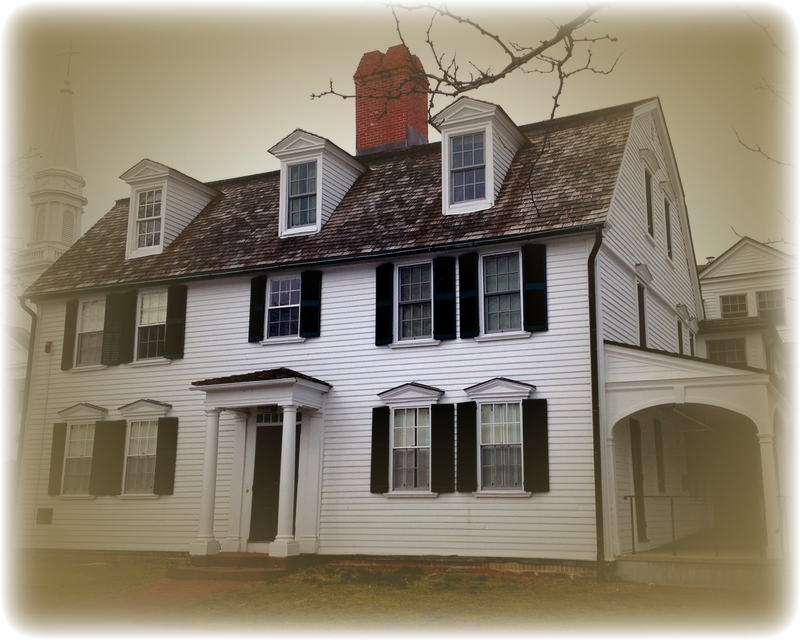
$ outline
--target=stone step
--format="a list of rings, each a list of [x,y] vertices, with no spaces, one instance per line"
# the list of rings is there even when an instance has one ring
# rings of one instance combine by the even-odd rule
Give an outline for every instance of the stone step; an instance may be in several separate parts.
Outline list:
[[[287,574],[286,568],[268,568],[210,566],[204,567],[187,566],[183,567],[172,567],[167,570],[167,579],[188,580],[241,581],[246,582],[269,581],[275,580]]]
[[[194,556],[190,556],[190,565],[194,567],[215,567],[248,568],[273,568],[286,569],[287,558],[277,558],[261,553],[228,552],[211,555]]]

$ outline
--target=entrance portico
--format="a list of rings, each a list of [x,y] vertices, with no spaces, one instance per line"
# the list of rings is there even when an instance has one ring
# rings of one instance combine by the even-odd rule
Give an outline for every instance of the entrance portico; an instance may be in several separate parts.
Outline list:
[[[277,530],[275,540],[269,544],[269,555],[277,557],[298,555],[302,547],[294,532],[295,516],[296,435],[297,415],[299,411],[313,418],[303,422],[309,426],[312,439],[321,447],[321,440],[313,436],[321,434],[321,414],[326,394],[332,386],[327,383],[285,368],[281,368],[194,382],[191,389],[205,392],[206,425],[198,532],[188,551],[192,555],[218,554],[221,550],[238,551],[241,547],[240,509],[235,506],[241,504],[241,491],[237,491],[237,482],[232,483],[231,508],[228,534],[221,543],[214,531],[214,525],[220,416],[224,412],[232,412],[236,418],[237,442],[244,443],[247,419],[253,408],[261,406],[274,406],[282,409],[282,419]],[[244,446],[234,446],[235,454],[241,456],[239,467],[244,467]],[[303,502],[316,510],[316,499]],[[318,479],[318,473],[308,473],[307,477]],[[316,513],[311,520],[316,521]]]

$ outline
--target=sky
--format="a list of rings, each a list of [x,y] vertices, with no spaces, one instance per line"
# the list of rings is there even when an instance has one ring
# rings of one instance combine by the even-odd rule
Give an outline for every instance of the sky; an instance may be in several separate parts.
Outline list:
[[[20,247],[29,238],[31,214],[29,197],[33,174],[42,168],[67,67],[67,51],[72,47],[70,70],[78,166],[86,182],[84,232],[130,190],[119,176],[143,158],[157,160],[203,182],[276,170],[280,164],[267,150],[298,127],[313,132],[355,153],[355,102],[330,96],[312,100],[310,95],[327,89],[331,81],[339,91],[352,92],[352,77],[362,54],[400,43],[391,12],[377,1],[341,3],[178,3],[134,9],[114,3],[9,3],[3,13],[3,133],[6,165],[35,150],[18,179],[6,179],[4,210],[8,237]],[[795,149],[794,112],[791,102],[797,29],[797,15],[783,3],[660,5],[639,2],[617,4],[601,11],[586,36],[611,35],[616,41],[599,41],[593,49],[594,66],[611,74],[580,73],[570,79],[561,97],[557,117],[659,96],[681,176],[698,263],[719,255],[743,234],[762,241],[787,240],[775,247],[794,254],[796,203],[791,185],[795,169],[776,162],[792,162]],[[513,43],[536,45],[587,5],[500,2],[450,2],[447,6]],[[539,74],[516,74],[470,95],[499,104],[518,126],[550,117],[555,79]],[[503,64],[489,42],[467,27],[441,23],[434,27],[433,38],[439,52],[458,55],[461,67]],[[407,44],[429,70],[434,68],[432,53],[424,41],[428,17],[404,11],[400,18]],[[758,144],[773,160],[745,149],[736,136],[753,148]],[[779,89],[781,96],[757,87],[763,82]],[[439,100],[437,112],[450,102]],[[432,127],[430,141],[440,139]]]

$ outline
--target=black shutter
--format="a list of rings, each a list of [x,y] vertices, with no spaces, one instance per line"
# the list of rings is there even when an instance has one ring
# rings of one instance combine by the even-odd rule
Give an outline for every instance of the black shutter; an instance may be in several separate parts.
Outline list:
[[[320,336],[321,290],[322,271],[305,271],[301,273],[301,290],[300,319],[299,336],[308,338]]]
[[[248,342],[259,342],[264,339],[265,313],[266,291],[267,277],[263,275],[255,277],[251,281],[250,303],[249,320],[249,327]]]
[[[450,404],[439,405],[435,404],[431,408],[431,491],[438,493],[451,493],[455,491],[455,438],[454,405]]]
[[[78,305],[78,300],[74,299],[68,301],[66,305],[66,310],[63,341],[63,347],[61,365],[61,369],[66,371],[72,368],[74,363],[74,356],[77,327]]]
[[[472,492],[477,490],[477,404],[472,402],[457,403],[457,452],[458,456],[457,469],[457,492]]]
[[[61,492],[67,425],[66,423],[55,423],[53,429],[53,434],[51,448],[50,468],[48,490],[48,495],[55,496],[59,495]]]
[[[101,363],[105,365],[116,365],[120,363],[119,356],[120,332],[122,308],[121,301],[122,297],[121,294],[110,294],[106,296],[104,323],[104,328],[101,359]]]
[[[433,305],[434,327],[434,338],[438,340],[456,339],[455,273],[455,257],[444,256],[433,260]]]
[[[524,480],[524,490],[531,492],[549,492],[549,456],[548,452],[547,399],[531,399],[522,401]]]
[[[375,316],[376,320],[375,331],[375,344],[380,346],[392,343],[394,334],[393,327],[393,284],[394,266],[390,263],[376,267],[376,307]]]
[[[479,315],[478,282],[478,253],[472,253],[459,256],[459,291],[460,313],[460,338],[468,338],[478,336],[480,332]]]
[[[107,495],[117,495],[121,493],[126,429],[126,421],[100,421],[96,423],[89,486],[89,493],[96,496]]]
[[[524,331],[544,331],[548,330],[547,310],[546,261],[546,245],[526,245],[522,247],[523,269],[523,307]]]
[[[134,359],[134,350],[137,320],[136,319],[138,295],[137,290],[132,290],[121,295],[121,307],[119,349],[119,364],[131,363]]]
[[[184,354],[185,325],[187,294],[187,285],[173,285],[168,288],[168,297],[165,342],[165,359],[176,359],[183,358]]]
[[[372,433],[371,454],[370,493],[387,493],[389,489],[389,475],[390,411],[390,407],[377,407],[372,409]]]
[[[156,464],[154,476],[153,494],[161,495],[172,495],[174,486],[178,429],[178,418],[172,417],[160,417],[158,422]]]

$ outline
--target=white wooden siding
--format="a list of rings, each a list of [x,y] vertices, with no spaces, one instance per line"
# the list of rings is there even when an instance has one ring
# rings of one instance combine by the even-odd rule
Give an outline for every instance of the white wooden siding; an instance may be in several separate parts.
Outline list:
[[[576,238],[548,242],[548,286],[549,330],[519,340],[484,342],[457,339],[429,347],[394,349],[374,346],[375,263],[324,268],[322,282],[321,337],[298,344],[247,343],[250,277],[233,277],[189,284],[184,359],[148,366],[121,365],[100,370],[61,372],[60,365],[66,299],[42,303],[39,342],[52,341],[51,355],[37,347],[19,513],[19,543],[25,547],[186,550],[197,532],[205,425],[202,392],[189,390],[192,381],[285,366],[333,384],[324,409],[324,441],[318,540],[320,553],[453,554],[587,560],[595,558],[594,505],[586,264],[590,240]],[[469,494],[443,494],[434,500],[390,499],[369,493],[371,408],[382,404],[376,393],[413,380],[445,390],[441,403],[469,401],[465,388],[500,375],[536,385],[535,397],[548,399],[549,421],[550,492],[523,499],[476,498]],[[126,500],[114,497],[74,500],[46,495],[53,424],[61,421],[57,412],[82,401],[108,408],[108,419],[119,419],[118,408],[142,397],[169,403],[180,422],[174,495],[151,500]],[[233,464],[234,416],[221,414],[215,529],[218,538],[226,535]],[[36,508],[53,508],[53,525],[33,525]]]
[[[321,161],[322,166],[321,221],[324,224],[344,197],[356,179],[361,174],[352,167],[341,162],[332,161],[324,156]]]
[[[619,178],[608,216],[609,229],[605,232],[599,255],[600,272],[601,320],[603,339],[638,345],[638,320],[635,265],[647,265],[653,281],[647,285],[647,346],[678,353],[676,304],[685,304],[690,316],[699,317],[695,304],[695,287],[690,274],[689,261],[695,258],[686,254],[687,243],[681,235],[686,232],[681,223],[677,202],[671,202],[673,259],[667,257],[664,201],[665,195],[659,184],[669,180],[666,169],[665,150],[661,148],[652,115],[648,113],[635,118],[623,158]],[[647,230],[644,172],[645,166],[639,155],[639,149],[649,149],[655,153],[660,167],[652,175],[653,238]],[[678,185],[672,184],[673,190],[678,191]]]
[[[493,150],[494,180],[493,188],[494,190],[494,198],[496,199],[505,180],[509,168],[518,147],[516,143],[512,141],[508,135],[504,136],[498,125],[491,127],[493,142],[492,146]]]
[[[212,199],[210,195],[191,188],[187,185],[177,180],[170,180],[166,188],[166,194],[163,236],[163,246],[167,247],[177,236]]]

